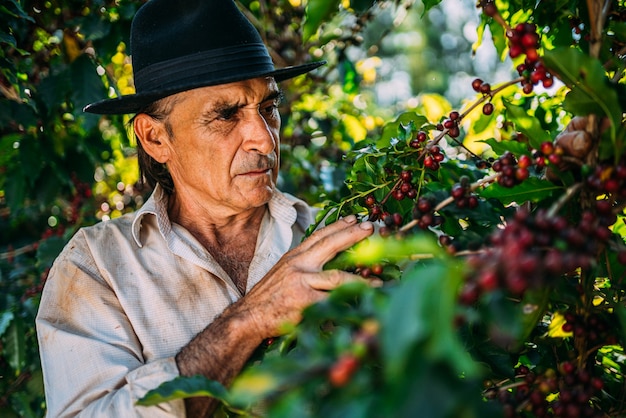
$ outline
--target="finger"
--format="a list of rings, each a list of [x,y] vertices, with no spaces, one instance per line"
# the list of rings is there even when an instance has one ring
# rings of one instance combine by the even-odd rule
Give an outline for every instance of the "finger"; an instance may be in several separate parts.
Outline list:
[[[347,249],[362,240],[370,236],[374,231],[374,225],[370,222],[364,222],[350,226],[347,228],[338,230],[328,235],[326,235],[316,240],[307,251],[307,258],[313,263],[315,270],[320,269],[329,261],[335,257],[338,253]]]
[[[349,215],[321,228],[317,230],[303,241],[298,247],[299,249],[304,251],[308,251],[310,247],[314,245],[317,241],[321,239],[325,236],[330,235],[338,231],[338,230],[345,229],[357,223],[357,219],[355,215]]]
[[[338,287],[344,284],[355,282],[362,282],[374,287],[380,287],[383,283],[380,279],[374,278],[366,279],[358,275],[339,270],[329,270],[305,275],[305,280],[312,289],[323,291],[329,291]]]
[[[573,131],[571,132],[565,132],[555,139],[556,144],[563,148],[564,151],[567,155],[578,158],[584,158],[590,151],[593,144],[590,135],[584,131]]]
[[[584,130],[586,128],[588,120],[588,117],[580,116],[574,116],[576,117],[572,118],[568,124],[563,132],[568,132]]]

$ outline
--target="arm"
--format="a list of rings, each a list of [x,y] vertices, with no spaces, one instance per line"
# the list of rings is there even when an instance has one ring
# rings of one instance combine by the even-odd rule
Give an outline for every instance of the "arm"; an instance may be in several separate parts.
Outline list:
[[[227,308],[221,315],[179,352],[176,359],[181,375],[189,376],[199,374],[228,385],[241,370],[252,353],[265,338],[279,335],[281,325],[287,322],[298,323],[303,308],[326,297],[328,291],[346,282],[363,279],[359,276],[340,271],[323,271],[323,266],[339,252],[372,234],[373,226],[369,222],[357,224],[354,217],[350,216],[316,232],[300,245],[287,253],[247,295]],[[208,398],[190,398],[185,402],[189,416],[207,416],[216,406],[215,400]]]

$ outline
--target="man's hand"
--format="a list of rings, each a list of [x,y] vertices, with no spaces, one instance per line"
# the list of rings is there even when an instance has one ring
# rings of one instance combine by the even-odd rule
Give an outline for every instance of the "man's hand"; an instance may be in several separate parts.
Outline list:
[[[575,116],[566,127],[564,131],[559,134],[555,139],[555,144],[563,148],[566,155],[583,160],[593,148],[593,140],[587,130],[587,126],[589,122],[589,117]],[[605,118],[601,121],[600,132],[604,132],[610,126],[610,122],[608,118]]]
[[[255,287],[244,298],[240,303],[250,309],[257,332],[264,338],[279,335],[281,324],[299,322],[301,309],[326,297],[328,291],[348,282],[365,280],[361,276],[338,270],[323,270],[324,265],[342,251],[350,247],[373,233],[373,225],[369,222],[357,223],[355,216],[349,216],[313,233],[300,245],[284,255],[281,259]],[[381,282],[376,279],[366,279],[375,286]]]

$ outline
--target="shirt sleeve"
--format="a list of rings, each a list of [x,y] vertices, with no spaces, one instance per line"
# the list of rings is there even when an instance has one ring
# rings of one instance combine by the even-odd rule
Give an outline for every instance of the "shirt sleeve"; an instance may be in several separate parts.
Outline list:
[[[36,322],[44,380],[48,417],[185,417],[184,401],[177,400],[150,407],[137,406],[136,402],[150,390],[178,376],[179,372],[173,357],[144,361],[141,343],[134,332],[133,327],[112,290],[95,266],[86,243],[79,232],[69,243],[55,262],[44,288]]]

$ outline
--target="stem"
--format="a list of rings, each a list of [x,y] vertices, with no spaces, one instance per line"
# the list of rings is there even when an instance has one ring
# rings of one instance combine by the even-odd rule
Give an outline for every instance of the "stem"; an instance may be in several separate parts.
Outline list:
[[[37,247],[37,243],[32,243],[19,248],[14,250],[9,251],[4,253],[0,253],[0,260],[7,259],[34,251],[35,251]]]
[[[463,113],[459,115],[459,120],[461,120],[471,112],[475,108],[481,104],[488,99],[490,100],[494,96],[504,89],[523,81],[524,81],[524,77],[519,77],[519,78],[512,80],[506,82],[494,89],[489,93],[484,95],[473,103],[470,107],[466,109]]]
[[[470,185],[469,190],[472,191],[476,190],[477,188],[489,183],[495,182],[500,175],[501,174],[498,173],[485,177]],[[433,212],[437,212],[446,206],[454,202],[454,197],[450,196],[438,203],[433,210]],[[412,220],[400,228],[399,231],[402,232],[408,231],[419,223],[419,221],[415,219]]]
[[[548,212],[548,217],[550,218],[555,216],[560,210],[564,205],[578,190],[582,188],[583,184],[581,183],[576,183],[568,188],[563,195],[561,195],[557,201],[551,207]]]

